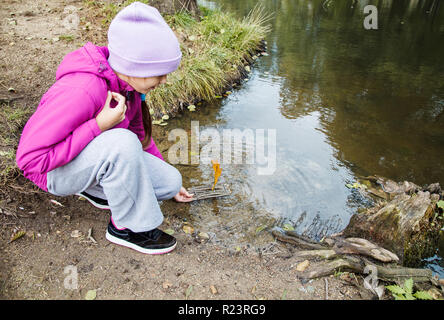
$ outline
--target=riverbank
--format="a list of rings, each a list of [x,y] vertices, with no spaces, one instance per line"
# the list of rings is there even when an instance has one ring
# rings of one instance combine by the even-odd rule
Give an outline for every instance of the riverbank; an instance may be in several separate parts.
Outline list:
[[[1,41],[1,94],[6,99],[18,99],[2,104],[1,117],[2,169],[6,170],[0,194],[0,297],[4,299],[84,299],[88,290],[96,290],[97,299],[328,299],[372,299],[372,294],[362,287],[363,278],[345,273],[304,283],[297,278],[295,270],[304,260],[293,256],[296,248],[276,241],[260,248],[244,247],[234,251],[217,246],[210,241],[201,241],[182,231],[186,222],[183,213],[187,205],[168,201],[162,204],[165,220],[161,228],[174,230],[179,245],[172,253],[161,256],[146,256],[125,248],[112,245],[105,238],[105,229],[109,219],[109,212],[97,209],[76,197],[54,197],[37,189],[14,169],[15,149],[22,129],[43,94],[53,82],[56,68],[65,54],[83,45],[89,32],[103,36],[107,33],[104,25],[94,27],[88,20],[80,20],[78,29],[70,29],[64,18],[76,11],[82,19],[91,10],[84,2],[58,1],[47,3],[43,1],[6,1],[1,12],[1,26],[6,32]],[[65,287],[65,267],[76,266],[78,273],[78,286],[74,288]],[[161,126],[154,126],[154,138],[163,141],[167,131]],[[13,235],[24,235],[12,242]],[[208,93],[208,97],[217,95],[217,91]],[[184,107],[193,101],[184,99]],[[311,261],[310,267],[317,264]]]

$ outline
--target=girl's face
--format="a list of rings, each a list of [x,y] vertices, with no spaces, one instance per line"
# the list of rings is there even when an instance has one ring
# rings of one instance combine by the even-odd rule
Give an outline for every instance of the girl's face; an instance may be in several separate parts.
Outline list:
[[[158,85],[166,83],[167,75],[158,76],[152,77],[141,78],[137,77],[127,76],[116,72],[116,73],[118,77],[126,82],[139,93],[146,94],[150,91],[157,87]]]

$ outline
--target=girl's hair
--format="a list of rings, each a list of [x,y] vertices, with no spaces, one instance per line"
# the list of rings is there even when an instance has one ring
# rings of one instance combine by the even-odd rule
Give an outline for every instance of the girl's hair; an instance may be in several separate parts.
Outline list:
[[[142,142],[143,149],[145,149],[149,146],[151,138],[152,132],[152,120],[151,115],[149,111],[149,109],[146,103],[146,101],[142,100],[141,103],[142,115],[144,131],[145,131],[145,137],[143,141]]]

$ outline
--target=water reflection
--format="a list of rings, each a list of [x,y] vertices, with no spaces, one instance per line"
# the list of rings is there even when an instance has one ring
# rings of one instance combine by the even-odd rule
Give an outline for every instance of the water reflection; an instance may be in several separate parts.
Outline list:
[[[358,173],[376,173],[398,180],[411,180],[419,184],[438,182],[444,183],[444,171],[440,169],[442,164],[441,147],[444,140],[444,129],[439,124],[444,112],[444,66],[441,61],[444,50],[444,7],[437,1],[283,1],[259,1],[276,17],[271,22],[274,30],[267,39],[272,56],[261,59],[260,69],[271,77],[279,77],[282,81],[279,107],[285,118],[294,119],[315,111],[320,111],[322,128],[332,146],[337,150],[335,156],[340,160],[352,165],[352,169]],[[368,31],[363,28],[363,7],[368,4],[375,4],[379,9],[379,31]],[[243,17],[258,1],[213,1],[225,8]]]
[[[222,165],[221,183],[229,183],[233,189],[233,197],[211,201],[206,205],[192,205],[190,212],[198,218],[195,222],[207,226],[213,232],[221,234],[219,239],[236,239],[241,242],[256,239],[255,229],[264,224],[292,223],[297,232],[316,238],[341,230],[356,210],[358,196],[345,187],[346,183],[354,180],[357,174],[379,174],[395,180],[410,180],[420,185],[436,182],[444,183],[442,148],[444,141],[444,85],[442,57],[444,53],[444,6],[438,1],[429,0],[389,1],[263,0],[198,1],[207,6],[221,6],[242,18],[260,1],[268,12],[273,12],[272,31],[267,40],[270,55],[257,60],[249,81],[218,105],[203,108],[193,115],[187,115],[176,125],[185,126],[192,120],[199,120],[201,127],[265,129],[272,128],[277,130],[277,168],[272,176],[258,176],[254,165]],[[363,7],[368,4],[375,4],[379,10],[379,30],[368,31],[363,28]],[[188,183],[212,182],[212,170],[210,165],[201,165],[197,168],[184,168],[189,175]]]

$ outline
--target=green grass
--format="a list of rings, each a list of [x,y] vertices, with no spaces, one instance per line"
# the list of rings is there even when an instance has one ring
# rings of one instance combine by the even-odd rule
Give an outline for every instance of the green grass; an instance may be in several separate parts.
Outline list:
[[[71,42],[75,40],[75,36],[74,35],[66,34],[64,35],[60,35],[59,38],[60,40],[68,42]]]
[[[29,117],[32,111],[26,110],[15,103],[1,103],[0,107],[0,183],[2,186],[20,173],[15,161],[15,147],[19,140],[21,131]]]

